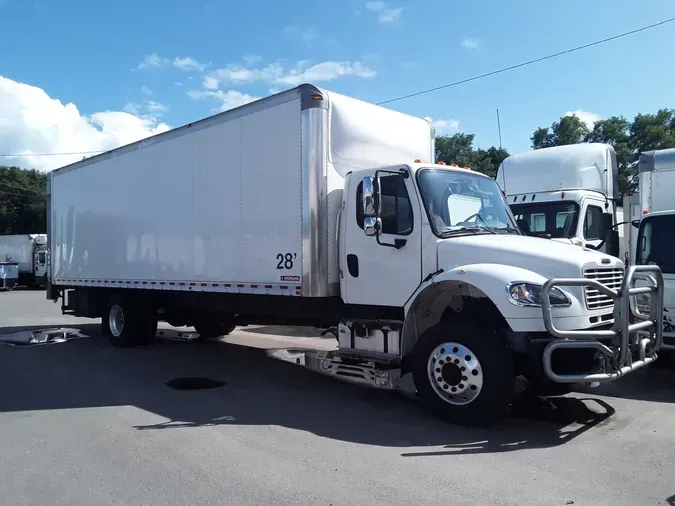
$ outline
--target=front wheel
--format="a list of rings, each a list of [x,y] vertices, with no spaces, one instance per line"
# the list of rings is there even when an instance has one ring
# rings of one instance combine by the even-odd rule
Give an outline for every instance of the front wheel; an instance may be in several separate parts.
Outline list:
[[[471,426],[490,426],[503,416],[514,395],[515,378],[512,352],[495,332],[467,322],[450,321],[437,324],[426,331],[420,338],[413,353],[412,367],[414,380],[420,397],[428,410],[441,418],[456,424]]]

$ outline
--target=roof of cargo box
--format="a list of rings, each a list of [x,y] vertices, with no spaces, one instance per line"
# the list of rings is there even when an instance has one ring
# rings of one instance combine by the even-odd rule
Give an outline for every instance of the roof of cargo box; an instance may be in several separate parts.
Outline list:
[[[51,173],[56,174],[70,171],[182,136],[195,131],[233,120],[300,97],[301,109],[331,108],[331,132],[329,149],[337,169],[341,175],[354,168],[367,168],[364,159],[375,162],[376,167],[416,159],[432,162],[434,154],[434,132],[431,123],[427,120],[323,89],[311,84],[302,84],[296,87],[152,136],[56,169]]]
[[[639,161],[639,172],[666,171],[675,170],[675,148],[647,151],[640,154]]]
[[[615,151],[611,145],[600,143],[582,143],[544,148],[513,155],[505,159],[499,167],[496,179],[507,195],[516,195],[578,189],[601,192],[611,199],[618,196],[618,168]],[[610,188],[607,187],[608,176],[610,180]]]

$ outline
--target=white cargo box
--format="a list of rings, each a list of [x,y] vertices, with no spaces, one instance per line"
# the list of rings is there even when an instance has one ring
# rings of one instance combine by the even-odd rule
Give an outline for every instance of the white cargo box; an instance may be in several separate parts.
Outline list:
[[[639,160],[639,169],[641,208],[643,213],[650,213],[675,209],[675,148],[650,151],[641,153]]]
[[[77,163],[52,172],[48,188],[48,216],[51,251],[51,279],[56,286],[94,286],[325,297],[339,294],[335,228],[345,174],[354,169],[419,160],[433,162],[435,137],[428,121],[306,85],[287,91]]]
[[[6,235],[0,236],[0,261],[8,261],[18,263],[19,271],[32,273],[33,269],[33,244],[46,244],[47,240],[47,236],[43,234],[18,234],[16,235]]]

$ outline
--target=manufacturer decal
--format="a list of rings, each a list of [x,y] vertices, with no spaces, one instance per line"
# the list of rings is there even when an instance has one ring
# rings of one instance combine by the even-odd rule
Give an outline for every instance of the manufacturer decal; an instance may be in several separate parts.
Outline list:
[[[281,276],[280,279],[283,282],[300,282],[300,276]]]

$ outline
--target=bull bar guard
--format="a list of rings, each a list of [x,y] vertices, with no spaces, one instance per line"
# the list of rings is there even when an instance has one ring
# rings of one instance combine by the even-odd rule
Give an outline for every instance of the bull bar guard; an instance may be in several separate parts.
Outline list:
[[[548,280],[542,287],[542,309],[544,325],[551,336],[559,339],[548,344],[543,350],[543,366],[545,374],[553,381],[558,383],[609,382],[654,362],[658,358],[656,354],[663,342],[663,328],[664,284],[661,269],[655,265],[635,265],[627,268],[619,291],[612,289],[593,279],[577,278],[556,278]],[[560,330],[555,327],[549,295],[552,288],[577,286],[594,288],[614,300],[614,324],[610,330]],[[552,353],[560,349],[597,349],[602,357],[603,372],[558,375],[552,369]],[[650,315],[643,314],[631,302],[631,296],[650,293]],[[649,286],[632,287],[633,282],[639,278],[648,282]],[[637,347],[638,359],[634,360],[633,354],[630,349],[631,344]],[[612,343],[609,347],[597,339],[611,339]],[[629,323],[632,314],[638,322]],[[635,337],[631,343],[631,336],[634,332]]]

